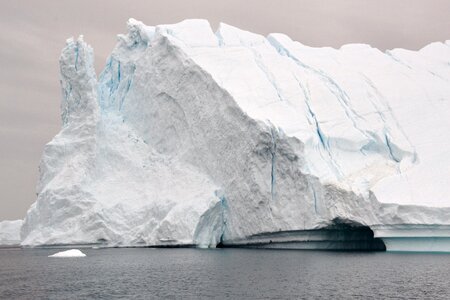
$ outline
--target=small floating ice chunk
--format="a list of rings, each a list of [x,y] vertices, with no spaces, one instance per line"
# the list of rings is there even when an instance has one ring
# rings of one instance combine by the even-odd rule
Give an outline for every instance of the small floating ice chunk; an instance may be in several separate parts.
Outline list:
[[[84,257],[86,256],[84,253],[77,249],[72,249],[64,251],[63,251],[56,253],[52,255],[47,256],[49,257]]]

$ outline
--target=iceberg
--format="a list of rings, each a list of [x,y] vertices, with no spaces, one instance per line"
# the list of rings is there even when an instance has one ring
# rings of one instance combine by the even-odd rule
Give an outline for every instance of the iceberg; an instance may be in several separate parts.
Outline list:
[[[86,257],[86,255],[81,251],[77,249],[71,249],[69,250],[58,252],[52,255],[47,256],[49,257],[61,258],[76,257]]]
[[[62,129],[45,147],[41,160],[36,202],[29,209],[21,230],[22,246],[84,244],[112,246],[153,246],[242,247],[411,251],[450,251],[450,145],[446,138],[450,129],[450,41],[433,43],[417,51],[398,49],[383,52],[368,45],[350,44],[337,49],[308,47],[282,34],[270,34],[266,37],[223,24],[214,33],[206,20],[186,20],[178,24],[151,26],[130,18],[127,33],[118,36],[118,42],[98,79],[93,68],[93,50],[82,38],[68,40],[60,58],[62,96],[61,111]]]
[[[12,221],[6,220],[0,222],[0,246],[6,246],[19,245],[21,241],[20,238],[20,232],[23,221],[21,220],[14,220]]]

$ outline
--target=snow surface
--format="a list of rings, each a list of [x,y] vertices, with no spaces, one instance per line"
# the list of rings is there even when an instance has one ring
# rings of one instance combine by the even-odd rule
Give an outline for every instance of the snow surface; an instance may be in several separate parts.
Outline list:
[[[52,255],[47,256],[50,257],[63,258],[72,257],[86,257],[86,254],[85,254],[81,251],[77,249],[71,249],[69,250],[58,252]]]
[[[21,220],[17,220],[11,221],[7,220],[5,221],[1,221],[0,224],[0,245],[19,245],[21,241],[20,240],[20,232],[23,221]]]
[[[40,167],[37,202],[29,209],[22,231],[22,245],[91,243],[113,245],[194,245],[211,248],[220,243],[247,240],[259,234],[319,229],[342,222],[370,226],[378,237],[407,231],[412,238],[420,231],[412,230],[416,224],[433,230],[438,224],[443,239],[450,228],[450,142],[446,138],[450,129],[450,41],[431,44],[418,51],[398,49],[382,52],[367,45],[353,44],[336,49],[307,47],[279,33],[265,37],[224,24],[214,33],[206,20],[188,20],[172,25],[147,26],[130,18],[127,34],[118,36],[118,42],[97,82],[94,70],[92,49],[81,38],[68,40],[60,59],[63,95],[62,108],[63,129],[45,148]]]

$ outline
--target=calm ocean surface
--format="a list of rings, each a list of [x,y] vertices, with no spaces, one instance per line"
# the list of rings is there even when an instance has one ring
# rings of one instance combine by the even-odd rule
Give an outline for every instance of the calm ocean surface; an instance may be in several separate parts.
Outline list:
[[[152,298],[195,299],[203,298],[256,299],[439,299],[450,299],[450,254],[418,254],[335,252],[280,250],[222,249],[212,250],[187,249],[82,249],[88,256],[84,258],[47,258],[59,249],[0,249],[0,299],[42,299],[101,298],[108,299],[123,298],[146,299]]]

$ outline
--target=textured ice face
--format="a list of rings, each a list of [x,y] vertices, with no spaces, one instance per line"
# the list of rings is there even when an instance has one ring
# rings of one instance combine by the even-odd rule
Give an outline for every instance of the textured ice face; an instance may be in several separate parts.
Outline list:
[[[306,47],[280,34],[271,34],[266,38],[222,23],[215,34],[205,20],[187,20],[177,24],[150,27],[130,18],[127,35],[118,35],[118,41],[97,83],[92,65],[92,50],[81,40],[69,40],[61,56],[63,99],[62,109],[63,129],[45,148],[42,160],[37,202],[31,207],[22,230],[23,245],[66,243],[106,243],[110,245],[196,245],[205,247],[245,240],[260,234],[320,229],[341,220],[371,226],[380,234],[401,224],[450,226],[448,167],[450,146],[444,138],[450,128],[449,113],[450,48],[448,44],[432,44],[417,52],[398,50],[383,53],[366,45],[347,45],[339,49]],[[435,207],[403,206],[406,204]]]
[[[192,244],[194,231],[201,215],[219,200],[214,193],[217,188],[208,177],[175,158],[160,154],[148,144],[143,136],[137,134],[120,113],[121,105],[115,106],[118,101],[123,101],[130,87],[133,65],[132,53],[139,57],[139,52],[146,49],[150,33],[140,22],[129,21],[129,35],[119,37],[119,44],[106,68],[102,77],[102,84],[98,86],[93,69],[92,52],[89,46],[80,39],[75,42],[70,38],[60,58],[63,90],[62,116],[64,129],[45,147],[40,169],[41,175],[38,186],[38,199],[28,213],[22,232],[23,245],[48,244],[103,243],[114,245]],[[122,61],[125,56],[130,62]],[[114,74],[107,73],[114,70]]]
[[[20,230],[23,223],[23,221],[21,220],[16,220],[12,221],[1,221],[0,224],[0,245],[19,245],[20,243]]]

